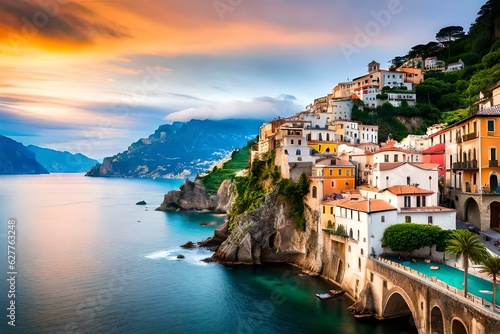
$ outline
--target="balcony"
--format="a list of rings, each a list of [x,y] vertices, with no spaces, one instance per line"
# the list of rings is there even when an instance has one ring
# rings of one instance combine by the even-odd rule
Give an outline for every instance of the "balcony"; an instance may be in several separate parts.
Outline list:
[[[477,169],[478,169],[478,164],[477,159],[473,159],[468,161],[462,162],[456,162],[452,164],[452,169],[457,170]]]
[[[489,160],[489,167],[498,167],[498,160]]]
[[[473,132],[474,133],[468,133],[470,134],[463,135],[463,142],[464,142],[474,139],[478,138],[478,137],[477,133]]]

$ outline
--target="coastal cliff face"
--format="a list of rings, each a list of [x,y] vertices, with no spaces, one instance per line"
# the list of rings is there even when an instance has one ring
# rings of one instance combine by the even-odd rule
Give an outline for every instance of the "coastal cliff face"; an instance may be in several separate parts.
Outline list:
[[[306,219],[306,231],[297,230],[291,216],[290,207],[286,199],[276,190],[266,197],[265,202],[252,212],[245,212],[236,218],[236,225],[227,238],[218,248],[212,258],[224,264],[259,264],[263,262],[287,262],[298,266],[308,272],[321,275],[340,284],[343,282],[344,265],[342,263],[344,252],[343,244],[331,241],[329,235],[318,228],[318,213],[306,205],[305,211]]]
[[[205,188],[201,180],[190,181],[187,178],[185,182],[178,190],[171,191],[165,194],[163,202],[156,210],[159,211],[164,211],[195,210],[199,211],[206,210],[214,211],[222,213],[226,213],[234,199],[234,184],[229,180],[223,181],[218,190],[217,195],[207,195]]]

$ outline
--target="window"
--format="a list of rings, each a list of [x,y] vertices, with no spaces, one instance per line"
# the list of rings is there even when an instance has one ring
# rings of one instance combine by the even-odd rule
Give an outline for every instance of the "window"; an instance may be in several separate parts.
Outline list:
[[[296,155],[299,156],[301,155],[301,150],[299,149],[296,150]]]
[[[327,207],[323,206],[323,214],[327,213],[326,212],[326,208]]]
[[[398,162],[398,154],[395,154],[394,157],[394,162]]]
[[[292,138],[291,140],[291,144],[293,145],[294,144],[294,140]]]
[[[334,188],[335,186],[335,182],[333,181],[331,181],[331,187]]]
[[[422,206],[425,207],[426,205],[426,197],[424,196],[422,196]]]
[[[357,238],[358,242],[360,238],[360,232],[361,231],[357,230]]]
[[[340,169],[338,169],[338,174],[339,176],[342,175],[342,170]]]
[[[358,270],[361,271],[361,260],[358,256]]]
[[[370,272],[370,282],[372,282],[373,284],[374,276],[373,272]]]
[[[330,214],[333,214],[333,207],[330,207]]]
[[[385,216],[382,215],[381,218],[381,222],[384,223],[385,221]]]
[[[496,157],[496,148],[490,148],[490,160],[497,160]]]
[[[407,179],[407,185],[410,185],[411,179],[412,178],[408,176]]]
[[[421,198],[422,197],[418,196],[416,198],[417,203],[416,201],[416,206],[419,207],[421,206]]]
[[[383,282],[383,288],[387,288],[387,282],[385,279]]]
[[[312,191],[312,196],[313,198],[317,198],[317,190],[316,186],[313,186]]]
[[[345,189],[348,189],[349,187],[349,183],[347,182],[345,182]]]
[[[332,176],[333,172],[333,171],[331,168],[329,171],[329,175]]]
[[[348,168],[346,171],[346,176],[350,176],[348,175],[350,174]]]
[[[386,154],[384,156],[384,162],[389,162],[389,156],[390,155]]]
[[[361,248],[360,253],[362,255],[364,255],[364,250],[365,249]]]
[[[298,145],[301,145],[301,140],[298,140]]]
[[[405,223],[411,223],[411,216],[405,216]]]
[[[428,216],[428,225],[433,225],[433,217],[432,216]]]
[[[411,207],[411,196],[404,196],[404,207],[406,208]]]
[[[494,132],[495,130],[495,121],[493,120],[488,120],[487,123],[487,131],[490,132]]]

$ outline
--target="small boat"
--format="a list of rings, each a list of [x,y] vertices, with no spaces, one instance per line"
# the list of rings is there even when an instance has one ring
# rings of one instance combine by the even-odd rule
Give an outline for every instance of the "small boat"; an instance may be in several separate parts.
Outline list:
[[[342,290],[329,290],[329,292],[325,293],[319,293],[315,296],[322,300],[334,298],[342,295],[346,292]]]
[[[430,266],[430,269],[433,270],[438,270],[439,268],[439,266]]]

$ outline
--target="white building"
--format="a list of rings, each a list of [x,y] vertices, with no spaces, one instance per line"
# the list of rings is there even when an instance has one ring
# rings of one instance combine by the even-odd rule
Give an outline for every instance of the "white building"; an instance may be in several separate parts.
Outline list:
[[[448,64],[447,69],[448,72],[461,70],[464,69],[465,65],[463,61],[460,58],[458,62]]]

